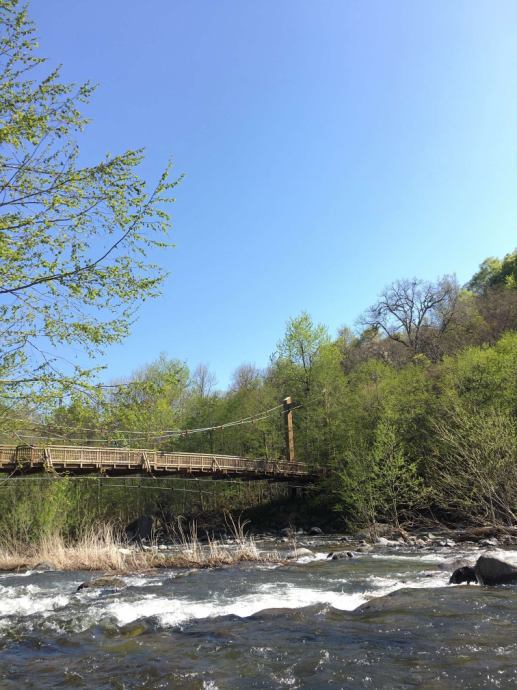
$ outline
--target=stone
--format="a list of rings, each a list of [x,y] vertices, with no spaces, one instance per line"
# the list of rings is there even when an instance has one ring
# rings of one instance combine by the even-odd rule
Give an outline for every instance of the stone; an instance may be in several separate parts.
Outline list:
[[[354,557],[352,552],[348,551],[343,551],[341,552],[332,552],[327,555],[327,559],[338,560],[346,559]]]
[[[51,564],[47,562],[41,562],[34,566],[33,570],[40,571],[51,571],[55,570],[54,566]]]
[[[474,567],[466,566],[456,569],[452,574],[448,584],[460,584],[464,582],[468,583],[477,581],[481,585],[492,586],[510,584],[517,584],[517,568],[507,563],[492,557],[482,556],[478,558]]]
[[[477,580],[482,585],[486,585],[490,586],[508,584],[517,584],[517,568],[503,561],[492,557],[480,556],[478,559],[474,568]]]
[[[299,548],[288,552],[286,555],[286,559],[295,559],[310,556],[310,557],[314,556],[313,552],[306,548]]]
[[[287,527],[280,530],[280,534],[281,536],[289,538],[294,536],[295,532],[294,531],[291,527]]]
[[[115,577],[100,577],[84,582],[77,587],[77,591],[81,591],[84,589],[112,589],[119,590],[125,588],[125,582],[119,578]]]
[[[311,527],[309,530],[309,534],[313,536],[321,535],[323,534],[323,530],[321,528],[314,526],[316,527]]]
[[[374,548],[370,545],[360,545],[354,550],[359,553],[369,553]]]

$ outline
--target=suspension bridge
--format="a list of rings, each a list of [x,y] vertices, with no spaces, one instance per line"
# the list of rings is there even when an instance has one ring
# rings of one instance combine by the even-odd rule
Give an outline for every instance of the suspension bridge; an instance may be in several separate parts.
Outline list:
[[[107,476],[123,476],[145,473],[154,476],[184,476],[209,475],[213,478],[222,478],[239,477],[248,480],[252,479],[289,480],[306,481],[314,479],[314,473],[310,471],[309,466],[303,463],[262,459],[250,459],[237,456],[199,453],[169,453],[145,449],[63,446],[52,446],[36,447],[35,446],[0,446],[0,470],[14,475],[46,471],[51,471],[76,475],[98,472]]]
[[[145,474],[156,477],[172,476],[185,477],[208,476],[215,479],[236,478],[251,480],[294,481],[298,483],[307,483],[315,480],[319,474],[307,464],[295,461],[294,432],[292,412],[297,407],[287,397],[281,405],[284,416],[286,458],[281,460],[253,459],[239,456],[212,453],[168,452],[147,448],[63,445],[34,445],[26,443],[18,445],[0,445],[0,471],[12,477],[46,471],[70,475],[82,475],[96,473],[106,476],[124,476]],[[270,414],[272,409],[264,413],[216,427],[192,430],[188,433],[211,431],[215,429],[253,422]],[[177,432],[166,432],[170,435]]]

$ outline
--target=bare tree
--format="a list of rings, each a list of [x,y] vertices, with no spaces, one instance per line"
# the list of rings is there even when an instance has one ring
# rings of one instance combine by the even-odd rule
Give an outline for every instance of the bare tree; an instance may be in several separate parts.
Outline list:
[[[209,397],[214,391],[217,381],[215,374],[210,370],[206,364],[199,364],[193,373],[191,379],[192,388],[201,398]]]
[[[440,339],[453,325],[459,294],[459,287],[455,278],[451,276],[444,276],[435,283],[419,280],[415,278],[397,281],[386,288],[381,294],[377,303],[370,307],[361,318],[359,323],[369,329],[375,329],[394,341],[407,348],[411,354],[423,353],[435,361],[441,356]]]
[[[252,363],[243,363],[233,372],[232,376],[231,391],[247,390],[251,390],[258,387],[263,378],[261,371]]]

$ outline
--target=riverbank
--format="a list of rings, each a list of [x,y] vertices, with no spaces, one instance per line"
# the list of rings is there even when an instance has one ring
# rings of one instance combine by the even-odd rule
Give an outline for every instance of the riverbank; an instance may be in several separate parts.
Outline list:
[[[174,543],[163,544],[153,543],[133,545],[122,539],[110,525],[87,531],[76,540],[68,541],[59,533],[43,537],[38,543],[25,545],[13,542],[0,548],[0,571],[7,572],[26,570],[84,571],[98,571],[114,573],[143,572],[154,569],[179,568],[208,568],[244,562],[272,562],[280,558],[273,552],[260,552],[254,539],[237,530],[233,538],[226,542],[208,539],[203,544],[192,527],[188,534],[182,533],[181,538]]]
[[[379,551],[404,551],[428,553],[445,548],[462,550],[467,547],[473,551],[517,547],[517,529],[488,527],[451,530],[443,528],[433,530],[415,529],[410,532],[384,524],[375,524],[351,534],[323,534],[322,528],[314,527],[307,530],[290,526],[276,531],[252,530],[246,534],[242,523],[231,520],[217,538],[206,533],[200,537],[194,522],[186,533],[181,526],[173,537],[130,543],[109,525],[87,531],[75,540],[67,540],[59,533],[45,536],[35,544],[22,544],[9,540],[0,547],[0,573],[31,570],[74,571],[91,571],[115,574],[142,573],[157,569],[212,568],[233,565],[244,562],[268,564],[277,564],[301,557],[314,557],[314,543],[320,549],[327,550],[326,556],[336,559],[351,558]]]

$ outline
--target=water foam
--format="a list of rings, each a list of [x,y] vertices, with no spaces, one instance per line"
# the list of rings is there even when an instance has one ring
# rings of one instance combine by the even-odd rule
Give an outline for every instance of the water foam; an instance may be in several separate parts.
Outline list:
[[[61,593],[57,594],[51,594],[42,590],[37,585],[27,585],[15,588],[0,586],[0,617],[15,615],[21,617],[26,617],[35,614],[39,614],[50,613],[57,609],[67,605],[71,598]]]
[[[109,603],[103,610],[103,614],[114,616],[121,626],[145,617],[157,617],[162,625],[173,627],[194,619],[201,619],[232,615],[245,618],[264,610],[284,608],[295,609],[318,604],[326,605],[341,610],[353,610],[368,600],[360,592],[348,593],[299,587],[275,585],[263,585],[254,592],[230,601],[216,600],[197,601],[185,599],[171,599],[163,597],[147,596],[136,602],[126,602],[118,601]]]

